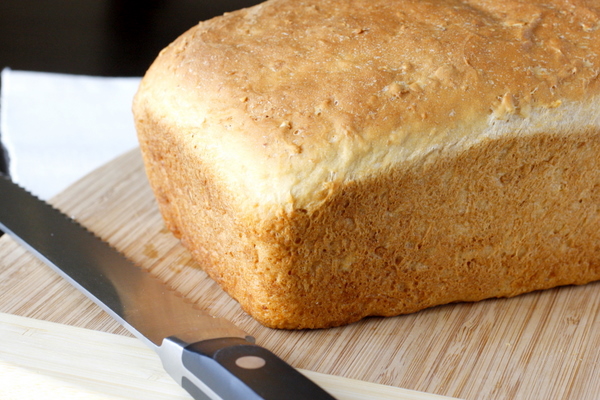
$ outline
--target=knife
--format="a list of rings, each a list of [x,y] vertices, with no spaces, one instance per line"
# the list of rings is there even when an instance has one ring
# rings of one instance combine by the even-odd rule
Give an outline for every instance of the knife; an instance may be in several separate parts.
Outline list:
[[[0,173],[0,229],[14,238],[102,308],[132,333],[157,353],[166,371],[196,400],[273,400],[290,399],[330,400],[334,398],[325,391],[270,351],[255,344],[252,337],[225,319],[212,316],[185,299],[71,218],[14,183],[7,177]]]

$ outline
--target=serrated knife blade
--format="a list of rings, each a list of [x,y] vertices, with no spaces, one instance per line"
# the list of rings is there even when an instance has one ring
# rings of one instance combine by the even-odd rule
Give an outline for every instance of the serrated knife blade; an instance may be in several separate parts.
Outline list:
[[[332,396],[268,350],[255,344],[254,339],[226,319],[214,317],[196,307],[149,273],[134,264],[123,255],[77,222],[0,174],[0,229],[14,238],[97,304],[158,354],[166,371],[195,399],[242,400],[262,399],[266,400],[289,399],[332,400]]]

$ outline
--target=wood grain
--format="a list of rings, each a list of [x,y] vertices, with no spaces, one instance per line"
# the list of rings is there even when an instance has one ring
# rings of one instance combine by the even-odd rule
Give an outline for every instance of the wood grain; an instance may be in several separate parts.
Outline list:
[[[0,312],[0,394],[0,398],[17,400],[48,398],[98,400],[120,399],[161,400],[190,399],[189,395],[171,379],[164,370],[157,354],[143,345],[138,339],[97,331],[7,314]],[[339,400],[441,400],[450,398],[330,375],[300,370],[304,374],[327,390]]]
[[[273,351],[296,367],[320,373],[464,399],[595,399],[600,391],[600,322],[598,315],[600,288],[597,283],[578,287],[565,287],[511,298],[437,307],[414,314],[392,318],[370,318],[346,327],[313,331],[276,331],[259,325],[209,279],[177,241],[165,230],[146,180],[138,152],[134,151],[119,158],[85,178],[53,200],[54,204],[107,240],[129,257],[214,314],[228,318],[256,337],[258,342]],[[0,311],[123,335],[128,334],[94,305],[8,238],[0,238]]]

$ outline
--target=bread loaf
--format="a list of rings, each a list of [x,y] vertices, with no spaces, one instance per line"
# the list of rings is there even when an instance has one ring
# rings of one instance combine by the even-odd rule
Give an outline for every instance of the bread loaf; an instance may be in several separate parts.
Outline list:
[[[199,23],[162,51],[147,73],[134,100],[135,119],[147,173],[167,225],[191,252],[201,267],[250,314],[265,326],[290,329],[335,327],[371,316],[393,316],[447,303],[509,296],[562,285],[583,284],[600,278],[600,2],[580,0],[421,0],[273,0]]]

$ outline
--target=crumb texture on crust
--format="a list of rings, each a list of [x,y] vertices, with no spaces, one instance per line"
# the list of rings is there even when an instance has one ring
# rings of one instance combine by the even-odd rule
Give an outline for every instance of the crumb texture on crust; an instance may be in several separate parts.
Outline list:
[[[451,302],[510,296],[533,290],[600,279],[600,235],[595,228],[600,220],[600,7],[585,1],[535,1],[285,0],[273,0],[206,21],[189,30],[161,53],[144,78],[134,102],[136,125],[148,175],[167,225],[181,239],[206,271],[258,321],[275,328],[319,328],[346,324],[371,315],[396,315]]]

